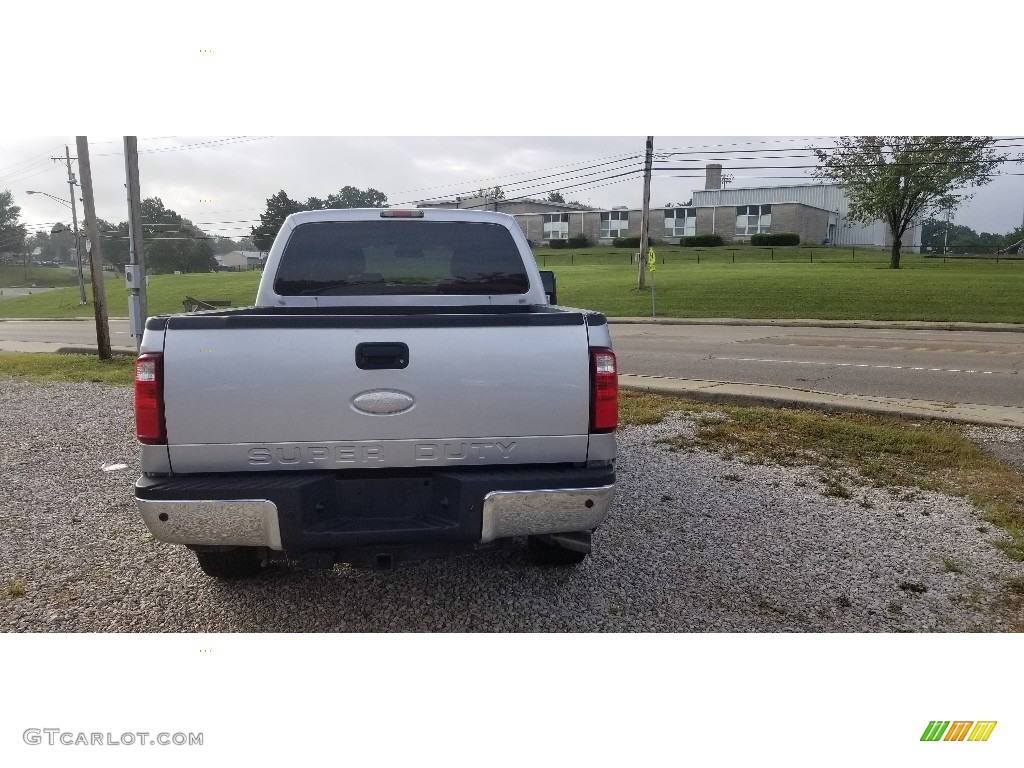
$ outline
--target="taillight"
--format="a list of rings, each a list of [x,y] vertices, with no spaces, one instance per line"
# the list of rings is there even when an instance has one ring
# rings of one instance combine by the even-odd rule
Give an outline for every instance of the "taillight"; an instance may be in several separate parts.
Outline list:
[[[605,348],[590,348],[591,372],[591,418],[590,429],[591,433],[610,432],[616,430],[618,417],[618,385],[616,359],[611,349]]]
[[[162,394],[162,354],[144,354],[137,359],[135,381],[135,415],[137,439],[143,444],[166,444],[166,431],[164,418]]]

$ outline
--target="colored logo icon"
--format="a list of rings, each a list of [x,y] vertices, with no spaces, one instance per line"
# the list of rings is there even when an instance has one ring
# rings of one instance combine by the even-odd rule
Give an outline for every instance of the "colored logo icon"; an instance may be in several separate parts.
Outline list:
[[[998,721],[930,721],[920,740],[925,741],[987,741]]]

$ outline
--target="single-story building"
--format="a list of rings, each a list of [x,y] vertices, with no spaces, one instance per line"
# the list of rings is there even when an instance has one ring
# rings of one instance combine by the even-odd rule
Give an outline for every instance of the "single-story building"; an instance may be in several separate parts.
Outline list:
[[[231,251],[226,253],[215,255],[215,258],[221,271],[243,271],[251,269],[262,269],[266,254],[258,251]]]

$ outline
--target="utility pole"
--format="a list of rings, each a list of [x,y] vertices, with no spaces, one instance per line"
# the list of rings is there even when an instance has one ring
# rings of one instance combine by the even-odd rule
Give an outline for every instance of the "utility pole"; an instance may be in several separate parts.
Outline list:
[[[653,137],[648,135],[646,143],[646,151],[644,175],[644,184],[640,244],[640,255],[638,269],[638,289],[645,289],[645,284],[647,255],[649,246],[649,207],[651,174],[653,158]]]
[[[68,146],[66,145],[66,154],[64,158],[53,157],[52,160],[56,160],[63,159],[67,166],[70,195],[70,201],[72,209],[73,223],[73,232],[75,239],[76,258],[80,296],[80,304],[84,305],[88,303],[84,282],[80,238],[78,227],[77,218],[76,192],[75,191],[76,181],[71,169],[71,160]]]
[[[126,279],[130,293],[129,301],[130,331],[136,341],[137,349],[141,350],[141,341],[147,316],[147,292],[144,257],[139,173],[138,164],[137,137],[127,135],[124,139],[127,197],[129,209],[129,231],[130,265],[126,270]]]
[[[91,174],[87,136],[76,136],[76,142],[83,194],[85,226],[90,245],[89,249],[97,339],[98,355],[101,360],[107,360],[111,358],[110,338],[106,305],[101,244],[97,222]]]

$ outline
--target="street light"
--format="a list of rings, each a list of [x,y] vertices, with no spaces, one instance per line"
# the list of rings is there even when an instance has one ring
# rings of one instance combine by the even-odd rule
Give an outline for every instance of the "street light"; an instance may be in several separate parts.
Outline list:
[[[77,265],[77,270],[80,293],[80,305],[86,305],[88,302],[84,284],[83,269],[80,244],[80,238],[77,223],[77,213],[73,198],[70,202],[45,192],[33,191],[26,191],[26,194],[42,194],[71,208],[73,217],[73,226],[72,231],[75,238],[75,245]],[[58,222],[51,230],[51,235],[68,230],[66,226]]]

